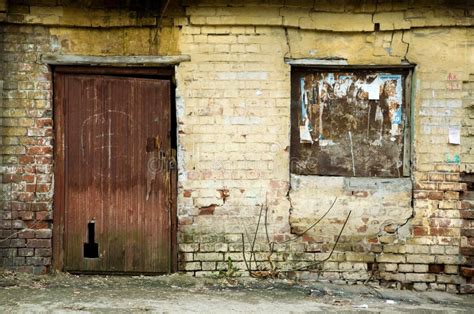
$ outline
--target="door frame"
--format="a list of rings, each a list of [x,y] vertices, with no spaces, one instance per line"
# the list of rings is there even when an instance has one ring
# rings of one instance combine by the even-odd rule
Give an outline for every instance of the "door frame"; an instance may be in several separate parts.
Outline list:
[[[174,77],[175,72],[173,66],[155,67],[117,67],[95,66],[75,66],[60,65],[52,67],[53,113],[53,119],[54,141],[53,145],[54,155],[54,185],[53,208],[53,227],[52,250],[52,265],[55,270],[63,271],[64,267],[64,261],[65,243],[64,239],[65,233],[65,178],[66,174],[65,153],[65,127],[64,125],[65,117],[64,106],[61,104],[62,92],[61,80],[56,80],[57,75],[71,74],[94,75],[103,75],[123,77],[146,78],[152,79],[169,80],[171,84],[170,93],[170,122],[171,120],[170,133],[171,149],[176,151],[177,147],[177,136],[176,103]],[[177,249],[177,164],[176,154],[174,154],[175,167],[170,172],[170,187],[171,195],[169,196],[170,204],[170,258],[169,273],[177,271],[178,254]]]

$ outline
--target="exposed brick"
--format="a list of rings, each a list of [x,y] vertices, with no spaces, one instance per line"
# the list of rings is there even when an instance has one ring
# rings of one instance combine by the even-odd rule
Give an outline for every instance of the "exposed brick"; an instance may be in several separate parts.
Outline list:
[[[429,234],[435,236],[445,236],[450,237],[450,236],[454,237],[459,236],[459,228],[455,228],[439,227],[431,227],[429,230]]]
[[[474,284],[470,283],[471,284],[461,284],[460,287],[460,291],[458,291],[462,294],[473,294],[474,292]]]
[[[453,275],[439,274],[440,275],[436,275],[436,281],[440,283],[452,284],[457,285],[463,283],[465,283],[465,279],[464,279],[457,275]]]
[[[466,219],[473,220],[474,218],[474,210],[460,210],[461,218]]]
[[[19,211],[17,214],[17,218],[23,220],[32,220],[34,217],[34,212],[30,211]]]
[[[195,255],[194,259],[198,261],[220,261],[224,260],[224,256],[223,253],[195,253]]]
[[[424,273],[428,272],[428,268],[429,269],[428,265],[424,264],[414,264],[414,272],[419,273]]]
[[[445,181],[445,174],[443,173],[430,173],[429,176],[429,180],[432,181]]]
[[[426,227],[418,226],[414,226],[412,230],[414,236],[424,236],[429,235],[429,229]]]
[[[450,191],[446,191],[444,194],[444,199],[447,200],[458,200],[459,198],[459,192]]]
[[[51,259],[48,257],[26,257],[26,261],[25,259],[26,265],[40,266],[45,265],[50,265],[51,263]]]
[[[409,254],[407,256],[406,254],[406,259],[407,263],[420,264],[430,264],[434,263],[435,259],[434,256],[430,255],[419,255],[413,254],[415,255]]]
[[[445,265],[443,264],[430,264],[428,265],[429,269],[428,272],[430,273],[434,273],[438,274],[439,273],[443,273],[444,271]]]
[[[46,248],[51,247],[51,240],[47,239],[28,239],[27,243],[27,247],[32,248]]]
[[[464,255],[465,256],[474,256],[474,247],[461,247],[460,250],[460,254]]]
[[[435,190],[437,189],[437,185],[436,183],[428,182],[419,182],[415,184],[415,189],[420,190]]]
[[[44,239],[48,239],[52,237],[52,230],[50,229],[38,229],[40,230],[35,230],[35,237],[37,238]]]
[[[435,192],[430,192],[429,191],[428,196],[427,198],[431,200],[443,200],[444,194],[443,192],[437,191]]]
[[[474,267],[468,267],[462,266],[460,269],[461,275],[465,277],[471,278],[474,277]]]
[[[417,282],[413,284],[413,289],[417,291],[426,291],[428,289],[428,285],[424,282]]]
[[[40,257],[51,257],[52,255],[52,250],[50,249],[45,248],[41,248],[39,249],[35,249],[35,251],[34,255]]]
[[[201,263],[199,262],[190,262],[185,264],[184,269],[186,271],[192,271],[201,270]]]
[[[216,270],[216,262],[203,262],[201,263],[202,265],[202,270],[207,271],[212,271]]]
[[[228,244],[224,243],[217,243],[214,248],[215,250],[215,252],[227,252],[228,250]]]
[[[474,237],[474,227],[473,229],[469,228],[470,229],[466,228],[462,228],[464,229],[461,229],[461,235],[463,236],[470,237]]]
[[[444,273],[445,272],[447,274],[458,274],[459,272],[459,266],[457,265],[445,265]]]
[[[376,257],[376,261],[380,263],[405,263],[405,258],[403,255],[393,254],[381,254]]]
[[[458,173],[449,173],[447,174],[446,175],[446,181],[458,182],[460,179],[460,174]]]
[[[474,209],[474,202],[472,201],[464,200],[462,201],[461,201],[459,205],[459,209]]]
[[[406,279],[407,281],[416,282],[432,282],[436,281],[436,276],[433,274],[411,273],[407,273],[406,275]]]
[[[180,243],[182,244],[179,244],[179,251],[184,252],[197,252],[199,249],[199,244],[197,243],[188,244],[184,243]]]
[[[465,183],[445,182],[441,182],[443,183],[438,183],[438,189],[444,191],[464,191],[468,188],[467,187]]]
[[[20,248],[25,247],[26,243],[26,240],[24,239],[17,239],[13,238],[6,241],[1,241],[0,243],[0,247],[7,247],[16,248],[14,247]]]
[[[18,237],[21,238],[34,238],[35,236],[34,230],[31,230],[27,229],[23,231],[18,234]]]
[[[425,191],[415,191],[414,194],[414,198],[417,199],[427,199],[429,194],[429,192]]]
[[[460,170],[460,166],[457,164],[447,164],[443,163],[445,164],[436,164],[435,166],[435,170],[442,172],[459,172]]]
[[[18,251],[18,256],[34,256],[34,249],[30,248],[19,248]]]

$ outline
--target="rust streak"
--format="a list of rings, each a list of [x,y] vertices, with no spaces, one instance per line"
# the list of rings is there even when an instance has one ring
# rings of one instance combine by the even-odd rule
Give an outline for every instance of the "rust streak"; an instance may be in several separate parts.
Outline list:
[[[220,195],[221,200],[222,198],[224,205],[227,199],[230,195],[230,193],[228,189],[226,188],[222,188],[217,190],[220,194]]]

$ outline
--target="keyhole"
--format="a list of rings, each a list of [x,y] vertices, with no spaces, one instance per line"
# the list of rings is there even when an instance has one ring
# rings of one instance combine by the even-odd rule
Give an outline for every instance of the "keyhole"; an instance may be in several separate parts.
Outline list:
[[[95,221],[92,221],[87,224],[88,242],[84,244],[84,257],[87,258],[98,258],[99,256],[98,244],[96,243],[95,242]]]

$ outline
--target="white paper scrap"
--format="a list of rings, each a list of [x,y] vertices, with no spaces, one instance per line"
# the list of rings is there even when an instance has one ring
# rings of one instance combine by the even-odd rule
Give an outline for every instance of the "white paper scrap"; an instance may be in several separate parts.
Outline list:
[[[383,115],[381,109],[379,105],[378,104],[376,108],[375,121],[383,121]]]
[[[449,130],[449,140],[448,142],[449,144],[460,145],[460,128],[458,127],[450,127]]]
[[[379,83],[378,81],[374,81],[372,84],[368,85],[366,85],[366,90],[368,93],[369,100],[379,100],[380,94],[380,88]]]
[[[312,145],[313,141],[311,135],[309,131],[308,125],[307,123],[304,125],[299,127],[300,133],[300,143],[311,143]]]
[[[400,135],[399,125],[395,124],[392,124],[391,127],[390,133],[392,137]],[[394,141],[394,140],[395,139],[391,140]]]

